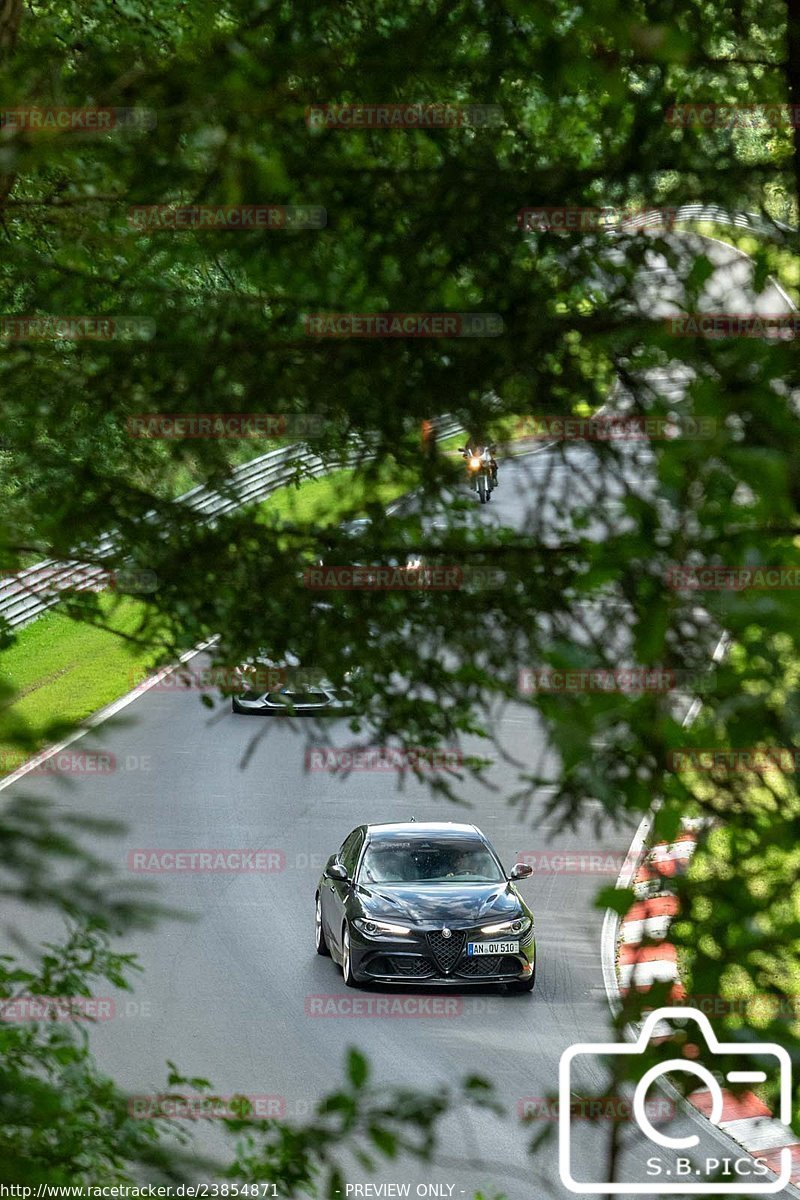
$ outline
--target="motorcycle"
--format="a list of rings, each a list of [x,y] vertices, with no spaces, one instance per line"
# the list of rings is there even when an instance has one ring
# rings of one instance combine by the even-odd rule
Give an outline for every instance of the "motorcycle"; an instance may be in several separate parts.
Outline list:
[[[471,488],[476,491],[482,504],[489,501],[493,490],[497,485],[496,473],[497,469],[493,455],[496,445],[492,444],[486,446],[481,450],[474,449],[470,446],[459,448],[459,452],[465,458],[469,483]]]

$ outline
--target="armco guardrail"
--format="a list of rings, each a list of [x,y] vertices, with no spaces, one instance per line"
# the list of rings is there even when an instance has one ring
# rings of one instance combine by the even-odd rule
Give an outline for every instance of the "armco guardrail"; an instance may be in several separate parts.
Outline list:
[[[267,453],[237,468],[231,473],[230,486],[224,494],[201,486],[191,490],[176,500],[212,521],[247,504],[257,502],[296,478],[308,479],[372,458],[369,453],[360,455],[355,451],[336,462],[328,463],[304,446],[295,444]],[[59,602],[63,591],[87,590],[109,585],[110,573],[105,567],[84,564],[77,560],[58,561],[49,558],[0,582],[0,616],[11,628],[18,628],[28,623]],[[450,418],[444,417],[433,421],[435,440],[443,440],[462,431],[462,427]],[[105,535],[95,547],[94,556],[103,559],[113,553],[114,545],[111,535]]]
[[[665,225],[665,214],[669,213],[669,223],[685,221],[706,221],[751,230],[760,234],[771,235],[778,233],[795,233],[799,231],[783,222],[766,218],[762,215],[749,213],[733,213],[718,206],[698,204],[673,207],[668,206],[650,211],[645,210],[628,220],[621,219],[616,223],[621,229],[630,230]]]

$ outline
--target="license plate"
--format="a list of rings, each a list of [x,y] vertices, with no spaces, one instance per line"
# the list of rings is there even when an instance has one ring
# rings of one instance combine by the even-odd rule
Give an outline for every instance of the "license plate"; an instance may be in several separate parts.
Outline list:
[[[468,943],[467,950],[468,956],[514,954],[519,952],[519,941],[485,941],[477,943]]]

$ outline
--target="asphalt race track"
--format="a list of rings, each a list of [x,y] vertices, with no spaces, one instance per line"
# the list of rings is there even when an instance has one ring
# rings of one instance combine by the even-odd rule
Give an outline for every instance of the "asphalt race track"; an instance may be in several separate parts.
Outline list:
[[[145,970],[132,996],[116,996],[117,1016],[94,1027],[92,1039],[100,1064],[135,1093],[159,1093],[165,1088],[167,1058],[185,1072],[209,1077],[218,1093],[282,1097],[281,1112],[302,1119],[315,1100],[338,1085],[345,1048],[356,1044],[368,1054],[376,1078],[424,1088],[477,1073],[492,1080],[507,1117],[460,1113],[446,1122],[438,1163],[391,1162],[369,1180],[359,1166],[349,1166],[351,1182],[418,1184],[446,1185],[440,1195],[506,1194],[514,1200],[570,1195],[559,1181],[555,1121],[551,1140],[530,1159],[525,1147],[543,1123],[520,1127],[517,1108],[526,1099],[555,1094],[560,1054],[574,1042],[606,1039],[609,1015],[599,958],[603,913],[592,906],[598,887],[615,881],[632,838],[632,826],[595,831],[596,806],[589,797],[579,829],[561,832],[545,814],[547,789],[534,794],[524,822],[509,812],[504,799],[514,787],[514,769],[497,761],[489,773],[490,788],[473,782],[462,787],[469,809],[454,810],[411,779],[400,786],[395,776],[358,771],[344,777],[303,767],[307,739],[315,741],[309,723],[233,716],[226,702],[212,712],[201,705],[197,691],[153,688],[89,737],[87,744],[112,751],[120,767],[113,775],[63,783],[32,777],[13,785],[15,791],[50,797],[69,810],[124,821],[125,836],[97,839],[92,848],[126,874],[129,852],[142,848],[275,850],[275,871],[149,875],[157,898],[194,916],[190,923],[167,921],[125,947],[137,953]],[[532,996],[508,996],[490,991],[346,990],[337,966],[313,953],[313,899],[320,867],[356,823],[410,818],[474,820],[494,842],[506,866],[532,851],[552,853],[549,864],[519,886],[536,913],[538,945],[537,986]],[[578,444],[566,451],[549,449],[502,464],[498,491],[475,519],[526,528],[532,510],[556,541],[562,500],[592,506],[590,466],[596,475],[594,453]],[[526,765],[548,763],[554,778],[558,765],[548,754],[543,730],[525,708],[511,705],[496,715],[498,737],[507,751]],[[715,311],[749,311],[755,306],[746,289],[749,266],[729,249],[710,243],[719,268],[711,283]],[[398,995],[411,997],[419,1015],[319,1015],[319,996],[335,996],[334,1007]],[[577,1160],[587,1172],[603,1163],[603,1134],[584,1123],[576,1132]],[[623,1160],[623,1179],[646,1181],[644,1159],[660,1153],[641,1136]],[[717,1154],[728,1145],[706,1123],[690,1114],[682,1122],[702,1138],[697,1153]],[[567,873],[559,856],[569,851],[595,855],[602,863],[598,872]],[[629,475],[646,487],[647,451],[633,444]],[[329,731],[335,744],[348,745],[353,737],[343,721]],[[762,312],[786,307],[773,291],[757,298]],[[53,931],[42,919],[25,920],[30,935]],[[197,1123],[205,1145],[216,1143],[212,1122]],[[425,1005],[450,1001],[445,1016],[430,1015]],[[462,751],[485,753],[483,742],[465,741]],[[649,288],[666,264],[656,263]]]

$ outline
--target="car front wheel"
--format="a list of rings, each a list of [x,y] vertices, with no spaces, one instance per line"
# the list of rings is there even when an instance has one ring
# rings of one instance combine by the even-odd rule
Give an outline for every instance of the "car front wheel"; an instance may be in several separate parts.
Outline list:
[[[357,983],[353,974],[352,966],[350,934],[349,928],[346,923],[343,928],[342,953],[342,969],[344,982],[347,987],[356,987]]]
[[[317,954],[321,956],[330,956],[330,951],[328,947],[322,923],[321,897],[317,894],[315,906],[315,945]]]

